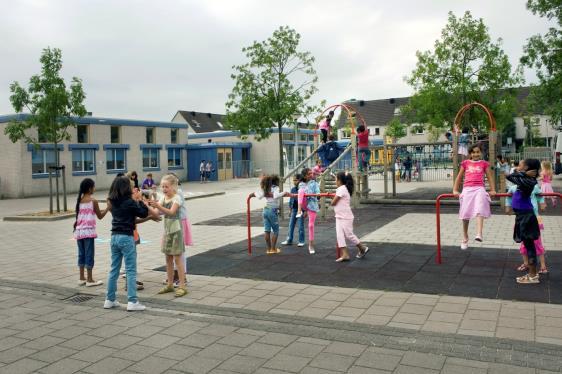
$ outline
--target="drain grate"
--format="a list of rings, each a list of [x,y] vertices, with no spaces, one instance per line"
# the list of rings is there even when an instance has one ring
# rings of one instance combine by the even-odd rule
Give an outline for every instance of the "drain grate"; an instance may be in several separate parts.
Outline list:
[[[79,294],[78,294],[65,299],[64,300],[64,301],[68,301],[74,303],[81,303],[90,300],[94,298],[94,296],[85,295]]]

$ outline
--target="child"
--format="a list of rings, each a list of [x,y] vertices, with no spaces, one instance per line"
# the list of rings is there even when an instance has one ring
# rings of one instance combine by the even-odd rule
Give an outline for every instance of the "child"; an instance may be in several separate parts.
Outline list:
[[[267,247],[266,254],[277,254],[282,251],[276,247],[277,239],[279,232],[278,214],[279,212],[279,198],[280,198],[289,194],[285,192],[281,193],[279,189],[280,178],[276,175],[271,175],[267,176],[263,176],[260,182],[260,189],[250,195],[261,199],[266,197],[266,205],[263,210],[262,214],[264,222],[264,234]]]
[[[537,256],[537,248],[534,242],[540,238],[540,229],[537,217],[534,211],[531,199],[532,193],[537,183],[536,179],[540,170],[540,162],[535,159],[526,159],[520,162],[518,170],[506,177],[516,186],[516,190],[513,194],[511,202],[512,208],[516,215],[513,238],[515,242],[524,244],[527,252],[528,260],[528,274],[516,278],[517,283],[524,284],[539,284],[539,277],[536,270]]]
[[[370,130],[366,129],[364,125],[360,125],[357,129],[357,138],[358,142],[357,147],[358,145],[359,170],[362,171],[366,169],[368,171],[369,166],[370,162],[371,152],[369,148],[369,140]]]
[[[160,290],[158,294],[174,292],[174,286],[173,282],[174,276],[174,262],[179,276],[179,286],[175,293],[175,297],[181,297],[187,294],[185,271],[185,259],[183,263],[181,255],[185,252],[185,247],[180,215],[181,206],[183,205],[183,198],[177,193],[178,187],[178,181],[175,176],[168,174],[163,177],[160,184],[163,195],[159,201],[151,201],[149,204],[165,214],[164,221],[164,235],[162,239],[162,251],[166,257],[167,285]]]
[[[95,281],[92,275],[94,263],[96,230],[96,217],[101,220],[107,214],[108,209],[100,211],[98,202],[92,196],[95,191],[95,183],[91,178],[86,178],[80,183],[79,192],[76,204],[76,219],[74,225],[74,238],[76,239],[78,248],[78,264],[80,272],[80,277],[78,283],[79,286],[83,286],[90,287],[102,285],[103,281]],[[87,279],[84,274],[84,267],[87,271]]]
[[[145,306],[138,301],[137,295],[136,278],[137,274],[136,257],[136,247],[133,236],[136,217],[144,218],[148,216],[149,212],[154,217],[158,217],[158,212],[149,208],[142,199],[142,195],[139,191],[133,196],[129,177],[119,177],[114,179],[110,188],[108,200],[108,207],[111,211],[113,216],[112,223],[111,250],[111,268],[108,276],[108,280],[106,298],[104,305],[104,309],[110,309],[121,305],[116,300],[117,281],[122,261],[124,258],[127,277],[127,294],[128,300],[127,311],[140,311],[145,310]]]
[[[322,136],[321,143],[326,143],[328,138],[328,134],[330,129],[330,124],[334,114],[334,111],[330,111],[326,117],[320,122],[319,126]]]
[[[314,178],[316,179],[323,171],[324,169],[322,166],[322,161],[319,159],[316,160],[316,164],[312,169]]]
[[[359,259],[365,256],[369,248],[362,244],[353,232],[353,226],[354,216],[351,210],[350,202],[354,189],[354,184],[353,177],[343,172],[339,172],[336,177],[336,184],[337,188],[331,204],[334,208],[336,223],[337,244],[341,252],[341,256],[335,262],[340,262],[349,261],[350,255],[347,247],[346,238],[356,245],[359,251],[355,257]]]
[[[539,206],[542,212],[544,211],[546,206],[544,197],[540,196],[541,191],[537,184],[535,185],[531,194],[531,201],[534,213],[537,217],[539,224],[541,232],[544,228],[541,217],[539,215]],[[544,257],[545,250],[541,238],[534,241],[537,254],[539,258],[540,267],[539,274],[546,274],[548,271],[545,262],[545,255]],[[516,269],[519,271],[527,271],[529,268],[529,264],[527,250],[523,242],[520,246],[520,252],[523,258],[523,263]],[[507,214],[512,214],[512,198],[508,197],[506,200],[505,209]],[[508,193],[514,194],[517,190],[517,186],[514,185],[509,188]]]
[[[280,244],[285,245],[293,245],[293,236],[295,225],[298,220],[298,228],[299,236],[298,247],[302,247],[305,245],[304,230],[304,220],[301,213],[301,217],[297,218],[298,208],[298,198],[292,196],[289,201],[289,207],[291,210],[287,239]],[[294,185],[291,189],[291,194],[298,194],[299,189],[299,185],[302,181],[301,174],[296,174],[293,178],[293,183]]]
[[[471,145],[468,150],[470,159],[462,162],[459,172],[454,184],[453,192],[456,196],[460,195],[459,199],[460,203],[459,218],[463,220],[463,239],[460,247],[462,251],[468,249],[468,228],[470,219],[476,218],[477,222],[477,233],[475,237],[476,241],[483,242],[483,224],[484,218],[490,217],[490,196],[495,196],[496,193],[494,180],[487,161],[481,159],[481,149],[476,145]],[[485,174],[490,186],[490,191],[489,196],[485,191],[484,176]],[[459,193],[460,182],[464,178],[462,194]]]
[[[306,209],[308,217],[309,243],[308,249],[310,254],[315,254],[314,240],[315,222],[316,216],[319,209],[318,198],[315,196],[305,197],[304,194],[319,194],[320,190],[319,185],[313,177],[313,171],[309,168],[304,168],[301,173],[302,180],[306,183],[306,187],[299,190],[298,200],[301,208],[301,214],[297,213],[297,218],[302,217],[302,209]]]
[[[540,176],[541,184],[540,188],[542,193],[554,193],[551,182],[553,175],[552,166],[551,162],[546,160],[541,162],[541,169]],[[549,197],[553,206],[556,207],[557,201],[557,197],[551,196],[553,197]]]

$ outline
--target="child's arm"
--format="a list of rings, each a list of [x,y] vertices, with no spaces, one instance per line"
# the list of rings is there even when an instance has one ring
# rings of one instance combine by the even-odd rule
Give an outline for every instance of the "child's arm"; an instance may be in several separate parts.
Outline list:
[[[332,200],[331,204],[329,205],[334,206],[338,203],[338,202],[340,199],[340,197],[336,195]]]
[[[494,177],[490,168],[486,168],[486,176],[488,180],[490,187],[489,195],[492,197],[496,195],[495,186],[495,181]]]
[[[177,211],[179,208],[179,204],[176,202],[173,203],[172,207],[168,209],[168,208],[163,207],[158,201],[154,201],[150,203],[152,207],[163,213],[167,215],[175,215]]]
[[[539,205],[540,209],[540,211],[544,212],[546,209],[546,203],[542,202],[544,203],[540,203]]]
[[[102,220],[107,213],[109,209],[109,205],[107,208],[102,211],[100,210],[98,202],[96,199],[91,199],[93,200],[93,204],[94,210],[98,219]]]
[[[457,196],[460,194],[459,190],[461,181],[464,176],[465,171],[464,167],[461,166],[453,187],[453,194]]]

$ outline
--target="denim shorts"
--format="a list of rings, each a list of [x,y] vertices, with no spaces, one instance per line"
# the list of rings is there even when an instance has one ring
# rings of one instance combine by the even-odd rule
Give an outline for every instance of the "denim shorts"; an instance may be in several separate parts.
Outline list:
[[[95,253],[94,244],[94,238],[87,238],[83,239],[77,239],[78,251],[78,267],[84,267],[87,269],[92,269],[94,265],[94,257]]]
[[[273,234],[278,235],[279,231],[279,225],[278,216],[279,208],[273,208],[265,207],[263,210],[264,232],[273,232]]]

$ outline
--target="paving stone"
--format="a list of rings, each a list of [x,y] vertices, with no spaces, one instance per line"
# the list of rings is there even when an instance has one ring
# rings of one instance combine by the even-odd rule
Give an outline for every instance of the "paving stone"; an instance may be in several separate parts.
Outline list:
[[[446,357],[432,354],[424,353],[412,352],[410,351],[405,353],[400,363],[403,365],[413,366],[418,367],[437,370],[441,370],[444,364]]]
[[[441,374],[486,374],[488,369],[484,368],[479,368],[463,366],[446,363],[445,364],[441,372]]]
[[[268,333],[258,340],[259,344],[260,343],[275,345],[282,346],[287,346],[292,342],[297,339],[297,336],[285,334],[277,333]]]
[[[425,368],[410,366],[400,364],[397,368],[393,373],[394,374],[437,374],[440,372],[437,370],[429,369]]]
[[[36,353],[30,356],[30,358],[47,362],[52,363],[66,357],[74,354],[77,352],[76,350],[59,346],[54,346]]]
[[[495,320],[493,321],[475,320],[467,319],[463,319],[463,320],[460,325],[460,329],[467,330],[474,330],[491,331],[495,331],[496,329],[497,322]]]
[[[366,367],[373,369],[385,370],[392,371],[397,367],[402,357],[369,351],[365,351],[355,362],[355,365]]]
[[[391,320],[392,316],[374,315],[367,314],[363,314],[363,315],[358,318],[357,318],[355,322],[368,324],[375,325],[385,325]]]
[[[77,353],[70,357],[71,358],[83,361],[92,362],[96,362],[110,355],[115,351],[111,348],[95,345],[88,348]]]
[[[97,343],[98,345],[105,346],[121,350],[140,341],[142,338],[121,334]]]
[[[426,315],[399,312],[392,318],[392,322],[402,323],[409,324],[415,324],[420,325],[425,323],[427,319]]]
[[[534,340],[534,330],[529,330],[521,328],[515,328],[499,326],[498,325],[495,336],[499,338],[514,339],[523,340],[525,341]]]
[[[38,351],[33,349],[32,349],[21,346],[17,346],[0,352],[0,362],[8,364],[14,362],[30,355]]]
[[[224,337],[229,335],[238,329],[237,327],[225,325],[221,325],[217,324],[218,325],[211,325],[202,329],[198,330],[202,333],[207,335],[211,335],[215,336]]]
[[[50,347],[56,345],[65,341],[63,338],[59,338],[50,336],[45,336],[29,341],[21,346],[23,346],[24,347],[37,350],[42,350]]]
[[[199,333],[194,333],[183,339],[178,342],[181,344],[198,348],[204,348],[212,344],[216,341],[220,339],[220,337],[216,336],[203,334]]]
[[[251,335],[236,333],[232,333],[218,341],[219,344],[223,344],[238,347],[247,347],[252,343],[260,338],[259,336]]]
[[[315,308],[311,307],[306,307],[296,313],[297,316],[313,317],[318,318],[323,318],[330,314],[332,310],[332,309]]]
[[[122,349],[117,350],[112,353],[112,356],[126,360],[137,362],[151,355],[155,354],[159,350],[156,348],[138,345],[134,344]],[[185,354],[182,359],[186,357]]]
[[[452,323],[432,321],[427,321],[421,328],[422,331],[428,331],[444,333],[456,333],[459,326],[457,323]]]
[[[30,340],[19,338],[17,338],[12,336],[8,336],[1,339],[0,340],[0,351],[3,351],[23,344],[28,342]]]
[[[219,359],[223,361],[235,355],[242,350],[242,348],[223,344],[216,343],[201,350],[197,354],[198,356],[216,359]]]
[[[324,353],[333,353],[346,356],[358,357],[364,352],[367,347],[368,346],[360,344],[335,341],[329,344],[324,350]]]
[[[24,358],[22,359],[7,365],[1,367],[1,373],[16,373],[21,374],[32,373],[36,373],[40,368],[45,367],[48,363],[41,361],[28,358]]]
[[[419,314],[421,315],[428,316],[431,312],[433,310],[433,306],[431,305],[412,304],[408,299],[408,302],[403,305],[398,312],[403,313]]]
[[[134,362],[130,361],[112,357],[106,357],[95,363],[81,370],[89,373],[98,374],[107,374],[118,373],[129,367]]]
[[[398,312],[399,308],[398,306],[373,305],[368,309],[366,310],[365,314],[377,315],[388,316],[393,316]]]
[[[269,344],[265,344],[256,342],[257,343],[253,343],[238,353],[241,355],[243,355],[255,357],[269,359],[275,356],[279,352],[283,349],[283,347]]]
[[[175,343],[180,340],[180,338],[168,335],[160,334],[155,334],[148,338],[141,340],[137,344],[161,349],[169,346]]]
[[[450,303],[438,302],[435,306],[433,310],[437,312],[442,312],[459,313],[463,314],[465,313],[467,309],[467,305],[462,304]]]
[[[150,356],[134,364],[127,369],[129,370],[140,373],[155,374],[162,373],[177,363],[177,361],[172,360],[168,358],[164,358],[155,356]]]
[[[319,345],[295,341],[288,346],[282,350],[282,354],[293,356],[297,356],[301,357],[312,358],[319,354],[325,347],[324,345]]]
[[[512,374],[535,374],[535,368],[530,368],[520,367],[512,365],[499,364],[495,363],[491,363],[489,366],[488,373],[491,374],[503,374],[507,373]]]
[[[321,353],[314,358],[309,364],[309,366],[331,370],[340,371],[347,371],[353,364],[356,360],[356,357],[331,353]]]
[[[174,370],[196,374],[201,374],[210,372],[213,369],[221,364],[221,360],[202,357],[194,355],[180,362],[173,366]]]
[[[149,337],[160,332],[165,329],[163,327],[146,325],[141,325],[143,326],[139,326],[132,328],[128,329],[122,333],[129,335],[138,337],[145,338]]]
[[[375,369],[367,367],[357,366],[353,366],[347,371],[351,374],[391,374],[392,372],[390,371]]]
[[[74,373],[90,365],[90,363],[69,358],[65,358],[61,360],[53,363],[45,367],[40,369],[40,373],[45,374],[69,374]]]
[[[253,372],[266,362],[266,359],[256,357],[248,356],[241,356],[237,355],[224,360],[218,368],[230,372],[245,373],[249,373]]]
[[[285,355],[283,354],[278,354],[266,362],[263,366],[267,368],[279,370],[286,372],[291,372],[296,373],[301,371],[310,361],[310,359],[302,357]]]

